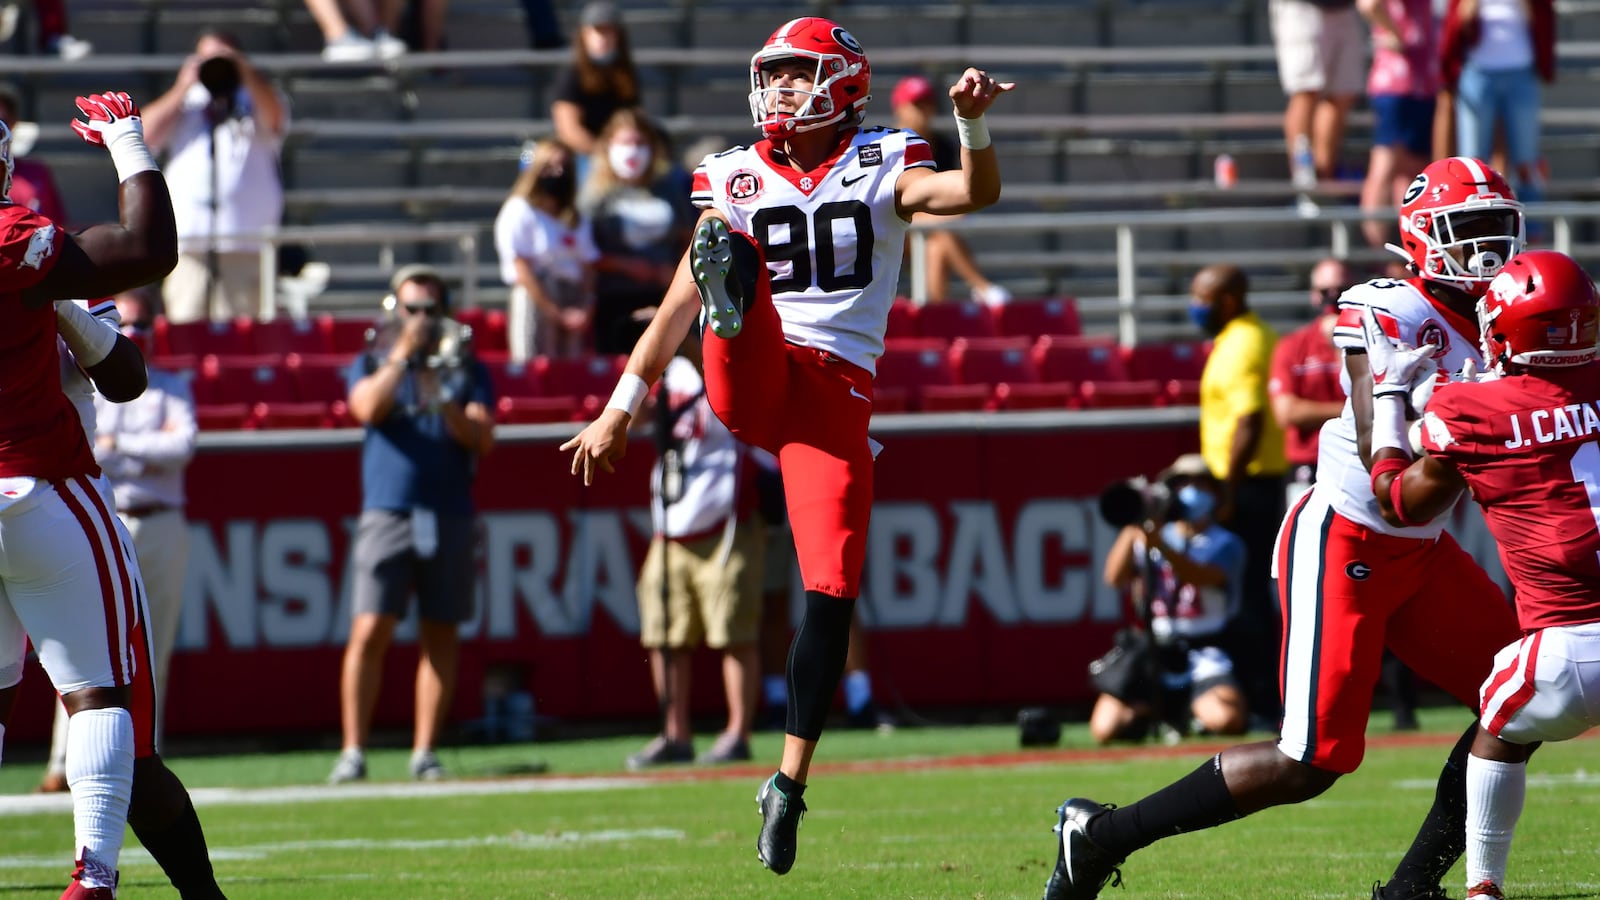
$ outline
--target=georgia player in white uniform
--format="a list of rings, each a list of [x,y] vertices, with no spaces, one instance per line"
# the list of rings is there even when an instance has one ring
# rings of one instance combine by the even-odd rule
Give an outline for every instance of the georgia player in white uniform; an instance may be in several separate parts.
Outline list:
[[[757,796],[764,822],[757,853],[770,870],[783,875],[793,863],[807,770],[842,671],[861,573],[872,497],[873,456],[867,433],[871,412],[873,363],[880,351],[908,224],[915,213],[946,215],[976,211],[999,199],[1000,173],[982,115],[1000,94],[1013,87],[968,68],[950,89],[962,146],[962,169],[935,173],[925,142],[907,132],[860,128],[870,90],[870,68],[860,44],[845,29],[825,19],[806,16],[781,26],[751,59],[751,112],[764,140],[710,157],[697,169],[693,192],[703,211],[689,251],[605,412],[562,448],[575,450],[571,470],[589,482],[596,467],[608,471],[625,450],[627,424],[697,318],[705,315],[704,357],[708,399],[719,418],[742,440],[779,456],[799,566],[806,590],[806,612],[789,657],[790,706],[782,763]]]

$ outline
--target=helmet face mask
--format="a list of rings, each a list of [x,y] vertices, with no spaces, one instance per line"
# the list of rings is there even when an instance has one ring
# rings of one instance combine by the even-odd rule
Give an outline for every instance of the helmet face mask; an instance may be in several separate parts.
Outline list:
[[[859,43],[847,31],[826,19],[807,17],[790,21],[777,31],[751,59],[751,89],[749,103],[754,123],[768,138],[777,138],[834,125],[854,125],[859,119],[869,98],[870,67]],[[810,71],[810,88],[800,89],[790,85],[772,86],[772,71],[786,63],[798,62]]]
[[[1600,297],[1587,273],[1570,257],[1554,251],[1538,250],[1518,255],[1493,279],[1477,305],[1481,344],[1486,369],[1505,372],[1508,365],[1546,368],[1580,366],[1595,360],[1600,336]]]
[[[1484,162],[1464,157],[1451,157],[1431,163],[1408,187],[1402,201],[1399,223],[1402,247],[1389,247],[1404,256],[1422,279],[1448,284],[1472,296],[1481,296],[1489,283],[1524,247],[1524,226],[1522,208],[1502,176]]]

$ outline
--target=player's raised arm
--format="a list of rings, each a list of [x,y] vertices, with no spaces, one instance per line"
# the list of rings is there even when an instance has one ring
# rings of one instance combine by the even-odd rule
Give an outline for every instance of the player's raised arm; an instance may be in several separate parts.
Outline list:
[[[138,346],[120,331],[113,322],[90,313],[86,307],[73,299],[55,302],[58,332],[99,393],[114,403],[124,403],[141,395],[148,385],[148,374],[144,357]]]
[[[901,174],[896,185],[897,212],[907,221],[915,213],[953,215],[971,212],[991,205],[998,200],[1001,192],[1001,179],[995,152],[983,115],[1000,95],[1016,88],[1014,83],[996,81],[982,70],[969,67],[950,89],[950,96],[955,109],[962,163],[960,170],[937,172],[921,167],[908,169]]]
[[[177,237],[171,201],[165,181],[145,143],[139,110],[127,93],[111,92],[76,98],[83,118],[72,121],[72,128],[86,143],[107,148],[118,175],[120,222],[94,226],[65,238],[59,251],[60,258],[45,277],[24,293],[24,300],[30,307],[69,298],[108,296],[162,279],[177,262]]]

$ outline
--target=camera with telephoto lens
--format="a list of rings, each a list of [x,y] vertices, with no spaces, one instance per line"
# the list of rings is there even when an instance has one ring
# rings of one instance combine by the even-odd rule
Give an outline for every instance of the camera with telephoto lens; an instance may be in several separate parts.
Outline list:
[[[1103,520],[1117,528],[1148,522],[1162,523],[1183,518],[1183,507],[1168,481],[1153,481],[1143,476],[1138,477],[1114,483],[1103,490],[1098,499],[1099,511]]]
[[[198,80],[205,88],[215,102],[226,102],[231,104],[242,82],[242,76],[236,62],[228,56],[213,56],[201,62],[197,74]]]
[[[413,411],[426,411],[443,403],[456,402],[469,395],[474,387],[475,358],[472,327],[444,315],[430,316],[427,325],[427,336],[420,350],[411,357],[408,366],[412,371],[432,371],[436,377],[438,392],[419,397]],[[365,359],[367,372],[372,374],[387,357],[404,326],[405,318],[393,294],[384,299],[384,315],[365,333],[366,345]]]

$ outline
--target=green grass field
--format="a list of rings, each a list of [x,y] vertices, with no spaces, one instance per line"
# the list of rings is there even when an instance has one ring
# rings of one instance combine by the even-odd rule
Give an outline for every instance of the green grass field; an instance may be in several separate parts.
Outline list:
[[[1053,808],[1069,794],[1124,804],[1195,767],[1211,745],[1167,750],[1150,743],[1119,755],[1090,755],[1082,727],[1068,727],[1061,753],[1003,760],[1018,750],[1013,727],[902,729],[891,735],[839,732],[826,735],[811,779],[797,865],[787,877],[773,877],[755,859],[755,790],[777,755],[779,736],[758,734],[754,750],[763,765],[729,771],[680,768],[669,778],[624,776],[620,761],[643,742],[640,738],[444,750],[441,757],[459,778],[418,796],[405,776],[405,751],[378,751],[369,760],[372,782],[354,789],[322,787],[333,754],[316,753],[174,758],[170,764],[195,792],[222,884],[233,898],[812,897],[1038,897],[1054,861]],[[1368,897],[1371,883],[1391,872],[1432,798],[1432,781],[1463,714],[1439,710],[1424,713],[1425,739],[1370,747],[1364,767],[1315,802],[1266,812],[1210,832],[1167,840],[1131,858],[1112,897],[1265,898]],[[1547,746],[1536,757],[1509,875],[1517,898],[1600,897],[1600,774],[1600,741]],[[55,898],[65,885],[72,821],[63,797],[43,811],[28,793],[39,767],[9,760],[0,777],[0,898]],[[130,835],[120,896],[128,898],[177,896]],[[537,759],[550,765],[550,773],[533,778],[497,776]],[[1373,740],[1386,740],[1387,716],[1374,719]],[[1459,865],[1445,886],[1462,895]]]

